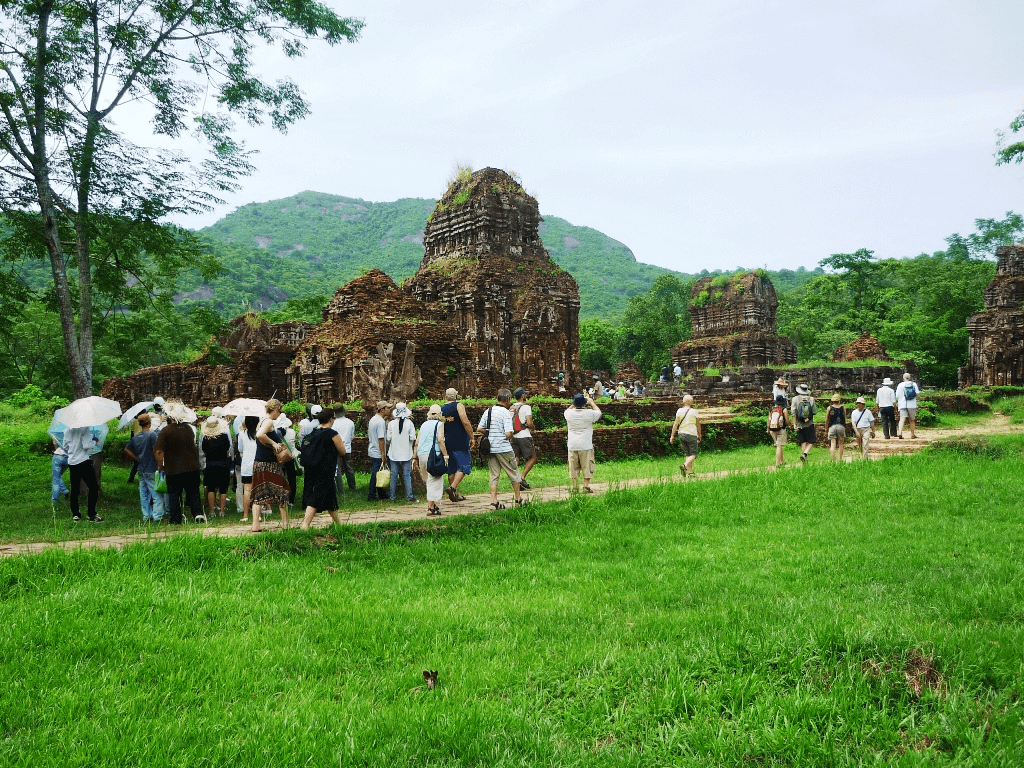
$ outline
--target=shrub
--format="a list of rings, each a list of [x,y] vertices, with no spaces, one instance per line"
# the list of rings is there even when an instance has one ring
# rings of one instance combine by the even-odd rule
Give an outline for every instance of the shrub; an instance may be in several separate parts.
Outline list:
[[[4,402],[15,408],[25,409],[36,416],[52,416],[54,411],[69,404],[67,399],[60,397],[48,397],[37,385],[29,384],[21,390],[10,395]]]

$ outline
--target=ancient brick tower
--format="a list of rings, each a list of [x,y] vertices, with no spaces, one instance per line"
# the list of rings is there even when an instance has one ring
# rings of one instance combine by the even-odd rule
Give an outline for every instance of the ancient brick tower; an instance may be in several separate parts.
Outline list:
[[[968,318],[967,323],[970,338],[968,364],[959,369],[959,387],[974,385],[1024,385],[1024,245],[1001,246],[997,251],[997,274],[984,292],[985,310]]]
[[[486,168],[454,181],[429,218],[424,237],[424,256],[419,270],[407,286],[422,303],[441,305],[454,323],[457,338],[452,356],[460,390],[486,397],[501,386],[521,385],[535,392],[557,392],[556,375],[564,371],[568,388],[579,389],[579,296],[576,281],[549,257],[538,234],[540,217],[537,200],[525,192],[520,183],[502,170]]]
[[[672,348],[672,360],[688,372],[709,368],[748,366],[759,367],[795,363],[797,358],[796,348],[792,341],[778,336],[776,329],[777,296],[771,281],[758,270],[729,277],[724,276],[703,278],[694,285],[689,309],[693,328],[691,339]]]

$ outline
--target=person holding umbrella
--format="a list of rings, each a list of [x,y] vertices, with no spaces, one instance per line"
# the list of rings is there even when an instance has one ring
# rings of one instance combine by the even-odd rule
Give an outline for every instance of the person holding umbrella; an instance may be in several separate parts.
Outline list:
[[[88,519],[93,522],[103,522],[103,518],[96,514],[96,507],[99,491],[99,483],[91,457],[100,450],[107,431],[106,422],[122,415],[119,402],[96,396],[82,398],[55,412],[49,432],[55,438],[58,434],[63,449],[68,455],[71,488],[70,503],[73,521],[80,520],[79,496],[82,482],[88,487],[87,508]]]

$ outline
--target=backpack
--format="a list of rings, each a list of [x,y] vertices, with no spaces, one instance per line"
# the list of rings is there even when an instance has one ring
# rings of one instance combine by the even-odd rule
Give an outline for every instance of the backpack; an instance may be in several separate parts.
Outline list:
[[[518,404],[513,410],[513,431],[517,433],[523,430],[524,427],[519,415],[519,410],[520,406]]]
[[[769,429],[772,431],[779,431],[785,427],[785,411],[779,407],[775,407],[771,413],[769,421]]]
[[[800,398],[796,406],[796,418],[802,422],[806,422],[811,420],[813,416],[813,405],[809,397],[804,396]]]
[[[904,385],[904,396],[907,401],[915,400],[919,391],[913,382],[907,381]]]
[[[337,452],[333,450],[329,452],[325,449],[324,443],[328,442],[333,449],[333,440],[326,441],[321,438],[325,433],[319,428],[313,430],[303,438],[300,448],[299,465],[305,469],[313,469],[329,465],[336,458],[330,454]]]

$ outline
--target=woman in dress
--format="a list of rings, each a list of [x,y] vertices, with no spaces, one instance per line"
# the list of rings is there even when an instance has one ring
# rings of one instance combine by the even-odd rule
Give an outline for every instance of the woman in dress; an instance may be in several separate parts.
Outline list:
[[[316,513],[320,511],[328,511],[334,523],[340,525],[335,480],[338,464],[338,457],[346,455],[346,449],[342,436],[333,429],[335,414],[332,408],[324,408],[315,416],[320,426],[311,433],[312,439],[307,441],[303,457],[304,483],[302,503],[306,511],[300,527],[303,531],[309,528]]]
[[[275,398],[266,403],[266,416],[260,423],[256,431],[257,446],[253,468],[251,497],[252,511],[252,532],[261,532],[261,509],[263,505],[269,506],[277,504],[284,529],[288,528],[287,512],[290,489],[281,466],[277,460],[275,445],[283,444],[283,438],[273,423],[281,414],[281,402]]]
[[[431,475],[427,469],[427,460],[432,448],[436,448],[447,464],[448,453],[444,438],[444,428],[442,411],[440,405],[434,404],[429,409],[427,421],[421,426],[416,443],[413,465],[418,468],[427,490],[428,516],[440,516],[441,512],[438,504],[443,496],[444,484],[444,473],[438,476]]]
[[[412,467],[413,452],[416,436],[416,431],[411,419],[411,412],[405,403],[399,402],[395,407],[392,420],[387,426],[387,441],[388,445],[387,454],[390,465],[391,475],[389,499],[395,502],[398,473],[401,471],[406,494],[407,501],[415,503],[417,501],[413,494],[411,473]]]

